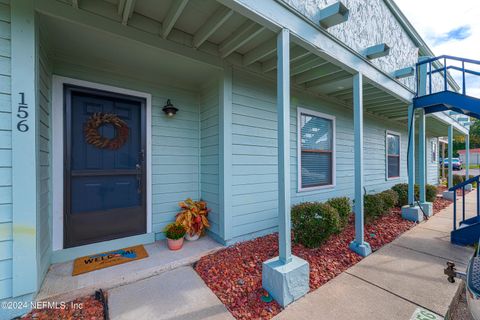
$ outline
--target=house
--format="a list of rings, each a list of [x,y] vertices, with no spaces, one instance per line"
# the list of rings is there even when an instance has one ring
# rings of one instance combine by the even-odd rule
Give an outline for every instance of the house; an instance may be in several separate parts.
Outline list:
[[[0,0],[0,158],[1,164],[0,221],[0,301],[30,301],[34,299],[51,264],[71,260],[80,256],[163,239],[163,227],[174,219],[178,202],[189,197],[206,200],[211,210],[209,236],[225,245],[280,231],[280,264],[298,263],[291,270],[306,266],[290,254],[290,205],[305,201],[323,201],[340,195],[355,198],[357,237],[351,248],[363,255],[371,253],[363,238],[363,190],[376,193],[401,182],[438,183],[438,136],[468,136],[468,129],[444,112],[416,115],[411,103],[415,95],[415,66],[421,57],[434,55],[392,0],[354,1],[296,0],[104,0]],[[450,90],[459,90],[455,81],[445,75]],[[425,69],[419,68],[422,88],[426,88]],[[0,318],[14,315],[13,310],[0,310]],[[439,74],[432,85],[442,87],[443,75]],[[407,152],[410,158],[411,175],[407,175]],[[428,160],[416,162],[417,178],[413,175],[415,158]]]
[[[470,149],[469,155],[470,159],[470,164],[475,165],[479,165],[480,163],[480,148],[473,148],[475,149]],[[466,163],[466,150],[464,149],[462,150],[457,150],[460,160],[464,163]]]

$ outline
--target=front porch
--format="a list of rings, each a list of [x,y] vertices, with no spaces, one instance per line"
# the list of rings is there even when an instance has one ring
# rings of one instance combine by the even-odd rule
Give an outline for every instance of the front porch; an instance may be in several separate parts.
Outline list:
[[[166,240],[160,240],[144,246],[149,256],[146,258],[115,266],[97,270],[76,276],[72,276],[73,261],[68,261],[51,265],[46,275],[41,288],[37,296],[37,301],[70,301],[80,297],[94,294],[96,290],[102,289],[107,290],[135,282],[184,266],[188,266],[194,263],[204,256],[216,252],[224,247],[213,240],[207,236],[195,241],[187,242],[181,251],[173,251],[169,250],[166,244]]]

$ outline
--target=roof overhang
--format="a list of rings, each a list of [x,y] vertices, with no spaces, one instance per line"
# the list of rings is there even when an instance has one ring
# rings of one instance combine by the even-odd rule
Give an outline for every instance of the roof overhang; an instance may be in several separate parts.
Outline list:
[[[273,1],[243,0],[217,0],[222,4],[238,12],[252,20],[276,32],[283,28],[289,29],[292,37],[292,41],[317,55],[349,72],[354,73],[360,72],[373,84],[392,95],[408,103],[413,99],[413,93],[409,88],[395,80],[392,76],[377,67],[362,55],[346,45],[329,33],[319,25],[308,19],[295,9],[284,2],[279,0]]]

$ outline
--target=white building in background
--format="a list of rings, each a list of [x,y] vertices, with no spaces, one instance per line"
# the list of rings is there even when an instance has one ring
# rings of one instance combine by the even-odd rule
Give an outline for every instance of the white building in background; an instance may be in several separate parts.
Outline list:
[[[475,148],[477,149],[470,149],[470,164],[472,165],[476,165],[480,164],[480,148]],[[466,160],[466,150],[458,150],[460,160],[463,162],[467,161]]]

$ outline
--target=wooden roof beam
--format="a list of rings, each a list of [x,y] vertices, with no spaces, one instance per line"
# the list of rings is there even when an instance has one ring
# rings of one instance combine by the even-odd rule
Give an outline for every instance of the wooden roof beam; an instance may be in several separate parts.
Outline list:
[[[341,71],[343,69],[341,69],[335,65],[329,63],[313,69],[312,69],[301,74],[295,77],[295,82],[298,84],[302,84],[328,75],[334,73]]]
[[[195,34],[193,38],[193,47],[198,48],[216,31],[233,15],[234,11],[226,7],[222,6],[215,11]]]
[[[265,27],[258,24],[249,20],[248,20],[232,34],[232,36],[221,43],[219,47],[220,56],[223,58],[227,57],[239,48],[257,36],[266,29]]]
[[[162,29],[161,34],[162,38],[166,39],[178,19],[186,6],[188,2],[188,0],[175,0],[172,5],[167,14],[162,24]]]
[[[292,63],[298,61],[303,58],[311,54],[310,52],[299,46],[296,46],[291,48],[290,53],[290,62]],[[277,66],[277,58],[275,57],[265,62],[262,65],[262,71],[265,73],[275,70]]]
[[[307,56],[301,59],[294,63],[291,67],[291,76],[295,76],[302,73],[315,68],[318,67],[322,66],[328,63],[329,62],[327,62],[321,58],[311,55],[313,56]]]
[[[129,18],[132,16],[134,9],[136,0],[125,0],[125,2],[123,7],[122,20],[122,24],[127,26]]]
[[[305,85],[306,88],[311,88],[316,87],[332,82],[339,81],[347,79],[352,78],[352,74],[349,73],[341,69],[340,70],[340,71],[326,75],[326,76],[307,82]]]
[[[274,38],[267,41],[246,53],[243,57],[243,65],[246,66],[250,65],[263,58],[264,58],[273,53],[276,52],[277,47],[276,42],[276,37],[274,37]]]

